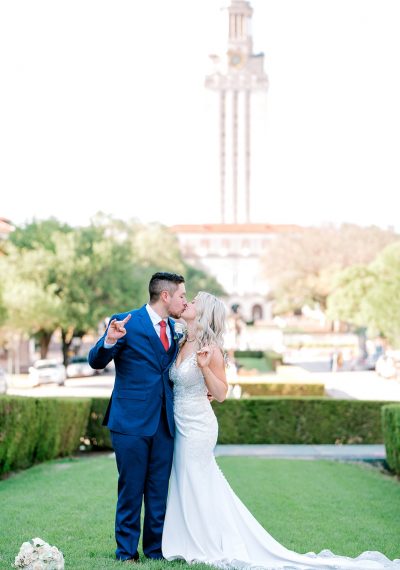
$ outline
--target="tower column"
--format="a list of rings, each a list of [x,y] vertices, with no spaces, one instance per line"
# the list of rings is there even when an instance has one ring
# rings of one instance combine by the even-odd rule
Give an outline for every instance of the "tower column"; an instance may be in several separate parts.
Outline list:
[[[233,223],[237,224],[238,220],[237,214],[238,208],[238,91],[233,89],[232,96],[232,177],[233,199]]]
[[[220,170],[219,175],[221,223],[251,223],[251,185],[252,181],[251,170],[251,96],[256,91],[266,91],[268,86],[268,78],[264,70],[264,55],[260,53],[253,53],[253,43],[251,31],[251,21],[253,10],[249,0],[231,0],[227,10],[228,18],[228,40],[227,51],[222,55],[210,55],[214,65],[214,71],[206,77],[206,86],[219,93],[219,156]]]
[[[245,112],[244,111],[245,122],[244,137],[245,135],[244,148],[245,172],[245,198],[246,218],[246,222],[249,223],[250,221],[250,182],[251,178],[250,174],[251,164],[251,141],[250,136],[251,128],[250,123],[251,119],[250,110],[250,91],[247,89],[244,94]]]
[[[226,119],[226,94],[225,90],[221,90],[220,95],[220,201],[221,223],[226,223],[225,214],[226,209],[225,200],[225,189],[226,167],[226,131],[225,127]]]

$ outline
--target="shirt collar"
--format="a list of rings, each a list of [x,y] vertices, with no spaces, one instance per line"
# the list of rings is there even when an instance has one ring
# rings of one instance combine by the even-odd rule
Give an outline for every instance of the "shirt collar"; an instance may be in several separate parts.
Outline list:
[[[146,309],[153,324],[154,325],[159,324],[160,321],[163,320],[168,324],[168,319],[166,318],[162,319],[152,308],[149,304],[146,304]]]

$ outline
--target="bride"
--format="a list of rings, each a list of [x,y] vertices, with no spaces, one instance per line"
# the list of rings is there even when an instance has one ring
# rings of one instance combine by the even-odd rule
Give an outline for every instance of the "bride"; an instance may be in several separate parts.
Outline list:
[[[367,552],[354,559],[342,556],[337,556],[326,550],[319,553],[298,554],[282,546],[260,525],[234,493],[216,463],[213,452],[217,440],[218,428],[217,420],[207,397],[208,392],[220,403],[225,399],[228,387],[226,379],[222,343],[225,324],[225,308],[222,302],[211,294],[200,292],[192,302],[188,304],[182,317],[187,323],[187,336],[170,371],[170,377],[174,384],[174,409],[176,432],[173,463],[162,542],[163,555],[167,560],[182,559],[189,563],[201,562],[225,569],[259,568],[266,570],[357,569],[362,570],[373,569],[400,568],[400,558],[392,561],[379,552]]]

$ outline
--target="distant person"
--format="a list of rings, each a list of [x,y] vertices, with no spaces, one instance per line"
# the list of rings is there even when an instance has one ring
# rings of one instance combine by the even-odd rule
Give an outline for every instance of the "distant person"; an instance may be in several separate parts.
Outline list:
[[[343,355],[342,351],[338,350],[335,350],[331,355],[331,370],[332,372],[336,372],[343,368],[344,361],[343,359]]]

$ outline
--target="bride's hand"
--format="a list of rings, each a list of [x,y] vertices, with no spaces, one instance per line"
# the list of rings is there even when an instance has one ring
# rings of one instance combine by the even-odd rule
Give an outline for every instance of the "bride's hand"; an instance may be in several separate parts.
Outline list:
[[[213,352],[213,348],[209,346],[205,345],[201,349],[197,351],[197,361],[198,367],[202,369],[203,368],[207,367],[210,363],[212,356]]]

